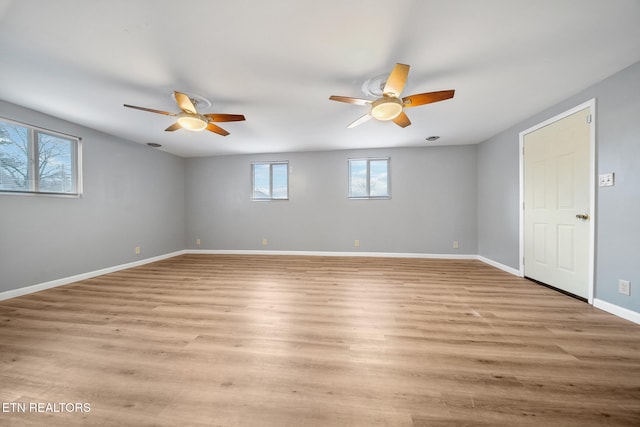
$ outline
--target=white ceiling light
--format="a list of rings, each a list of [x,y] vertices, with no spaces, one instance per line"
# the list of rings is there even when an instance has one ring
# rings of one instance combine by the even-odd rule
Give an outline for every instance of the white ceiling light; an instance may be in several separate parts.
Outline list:
[[[205,129],[208,124],[208,120],[203,116],[199,114],[195,113],[181,112],[177,117],[177,121],[181,128],[192,131],[201,131]]]
[[[399,98],[393,97],[385,96],[377,100],[372,103],[371,111],[371,115],[375,118],[379,120],[385,121],[392,120],[399,116],[403,110],[403,106],[402,102]]]

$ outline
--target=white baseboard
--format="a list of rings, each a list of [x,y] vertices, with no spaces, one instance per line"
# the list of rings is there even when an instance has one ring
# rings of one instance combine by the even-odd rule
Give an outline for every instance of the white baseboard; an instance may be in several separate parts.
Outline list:
[[[593,302],[594,307],[595,307],[612,314],[640,325],[640,313],[627,309],[605,301],[595,298]]]
[[[482,256],[471,254],[443,254],[421,253],[399,253],[377,252],[345,252],[323,251],[292,251],[270,250],[207,250],[189,249],[184,252],[190,254],[228,254],[251,255],[282,255],[305,256],[325,256],[348,257],[373,257],[396,258],[412,258],[435,259],[461,259],[478,260],[509,273],[518,276],[522,277],[520,271]]]
[[[521,272],[517,269],[508,266],[495,261],[485,257],[479,255],[475,258],[487,264],[514,275],[521,277],[523,276]]]
[[[437,259],[477,259],[477,255],[467,254],[438,254],[416,253],[358,252],[311,251],[294,251],[272,250],[205,250],[189,249],[184,252],[190,254],[227,254],[250,255],[278,255],[301,256],[322,256],[345,257],[371,257],[394,258],[414,258]]]
[[[187,249],[141,260],[72,276],[3,292],[0,292],[0,301],[60,286],[114,272],[162,260],[184,254],[234,254],[257,255],[283,255],[306,256],[326,256],[367,257],[408,258],[439,259],[469,259],[478,260],[515,275],[520,275],[517,270],[480,256],[471,254],[440,254],[418,253],[360,252],[309,251],[254,250],[205,250]]]
[[[0,301],[56,287],[87,279],[122,270],[135,267],[154,262],[184,254],[184,250],[175,252],[154,257],[148,258],[133,262],[110,267],[55,280],[7,291],[0,292]]]
[[[43,290],[65,285],[75,282],[127,269],[185,254],[236,254],[259,255],[288,255],[311,256],[339,256],[372,257],[415,258],[454,259],[477,259],[477,255],[441,254],[399,253],[357,252],[302,251],[253,250],[182,250],[129,263],[106,268],[46,282],[3,292],[0,292],[0,301],[29,294]]]

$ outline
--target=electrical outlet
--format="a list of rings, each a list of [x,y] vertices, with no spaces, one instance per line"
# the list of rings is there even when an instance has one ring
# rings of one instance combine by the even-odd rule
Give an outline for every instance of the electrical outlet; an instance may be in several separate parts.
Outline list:
[[[607,174],[603,174],[599,175],[599,187],[605,187],[614,186],[614,173],[605,173]]]
[[[135,254],[138,255],[141,253],[141,249],[140,246],[136,246],[135,249]]]
[[[357,238],[354,242],[354,247],[360,247],[360,242]]]
[[[459,242],[457,241],[453,241],[453,245],[452,245],[454,249],[458,249],[459,247]]]
[[[268,244],[268,240],[265,238],[262,239],[262,244],[263,246],[267,246]]]
[[[618,283],[618,292],[625,295],[630,296],[630,283],[629,281],[620,279]]]

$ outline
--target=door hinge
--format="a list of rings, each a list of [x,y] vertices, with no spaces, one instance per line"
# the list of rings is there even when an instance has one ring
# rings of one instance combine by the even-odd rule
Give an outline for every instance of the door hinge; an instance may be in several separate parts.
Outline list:
[[[592,115],[590,114],[589,113],[586,117],[586,123],[590,124],[592,121]]]

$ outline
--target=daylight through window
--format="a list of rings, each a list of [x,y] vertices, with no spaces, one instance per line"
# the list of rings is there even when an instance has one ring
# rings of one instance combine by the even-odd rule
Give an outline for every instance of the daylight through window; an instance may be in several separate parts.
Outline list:
[[[286,200],[289,198],[288,193],[288,162],[257,162],[252,164],[252,200]]]
[[[373,158],[371,159],[349,159],[349,198],[362,199],[390,198],[389,185],[389,158]]]
[[[80,194],[79,175],[79,139],[68,136],[3,119],[0,123],[0,192],[57,194],[76,195]]]

